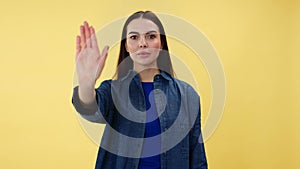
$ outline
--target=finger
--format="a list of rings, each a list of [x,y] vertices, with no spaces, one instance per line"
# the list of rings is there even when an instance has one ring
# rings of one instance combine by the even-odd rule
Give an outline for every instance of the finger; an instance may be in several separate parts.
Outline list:
[[[101,57],[98,58],[98,63],[100,69],[101,67],[101,70],[104,66],[108,53],[109,46],[105,46],[102,52]]]
[[[89,47],[91,47],[90,36],[91,35],[88,23],[85,21],[84,24],[84,28],[86,40],[86,45]]]
[[[93,44],[92,43],[92,35],[93,37],[91,30],[91,26],[88,27],[89,33],[89,38],[86,39],[86,43],[88,46],[88,47],[92,48]]]
[[[95,31],[93,27],[90,27],[91,37],[91,47],[98,49],[97,39],[96,36]]]
[[[79,54],[81,50],[81,46],[80,42],[81,44],[81,40],[80,36],[77,36],[76,39],[76,61],[78,58]]]
[[[86,44],[86,40],[84,26],[80,26],[81,42],[81,48],[85,48]]]
[[[105,46],[101,54],[101,57],[104,57],[104,60],[106,58],[108,53],[109,47],[110,46]]]

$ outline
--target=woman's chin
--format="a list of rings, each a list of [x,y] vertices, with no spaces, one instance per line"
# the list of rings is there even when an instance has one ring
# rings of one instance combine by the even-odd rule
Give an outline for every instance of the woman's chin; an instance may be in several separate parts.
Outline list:
[[[144,69],[142,70],[149,69],[154,69],[152,68],[157,69],[157,65],[156,62],[150,62],[142,61],[140,62],[136,62],[134,63],[134,67],[138,69]]]

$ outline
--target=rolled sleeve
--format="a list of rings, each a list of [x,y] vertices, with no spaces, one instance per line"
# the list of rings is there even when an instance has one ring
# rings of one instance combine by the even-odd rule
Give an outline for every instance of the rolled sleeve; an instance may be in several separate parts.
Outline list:
[[[96,94],[95,102],[94,102],[89,105],[84,105],[81,101],[79,97],[78,90],[78,86],[76,86],[73,90],[72,103],[76,111],[84,118],[89,121],[99,123],[105,123],[105,117],[107,116],[110,104],[109,102],[110,94],[110,81],[106,80],[108,81],[103,81],[100,86],[96,89],[95,88]]]

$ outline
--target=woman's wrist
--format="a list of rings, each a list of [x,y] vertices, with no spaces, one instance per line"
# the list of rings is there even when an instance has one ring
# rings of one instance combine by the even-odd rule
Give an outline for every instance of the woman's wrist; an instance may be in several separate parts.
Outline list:
[[[79,85],[78,90],[78,92],[79,98],[82,104],[88,106],[94,103],[95,102],[95,98],[96,94],[94,87],[88,86],[83,86]]]

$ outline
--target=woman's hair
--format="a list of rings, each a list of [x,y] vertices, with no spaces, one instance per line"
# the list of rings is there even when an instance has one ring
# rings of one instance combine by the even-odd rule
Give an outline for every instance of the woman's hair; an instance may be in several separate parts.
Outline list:
[[[151,21],[157,25],[159,29],[162,48],[157,59],[158,70],[159,69],[165,71],[173,77],[174,77],[174,74],[172,65],[169,52],[168,50],[168,46],[164,28],[158,17],[152,12],[150,11],[139,11],[129,16],[124,25],[122,32],[121,42],[117,68],[115,76],[118,78],[116,79],[123,77],[127,74],[130,69],[133,69],[133,62],[131,58],[128,56],[131,55],[127,52],[126,47],[126,41],[127,27],[130,22],[135,19],[140,18],[147,19]]]

